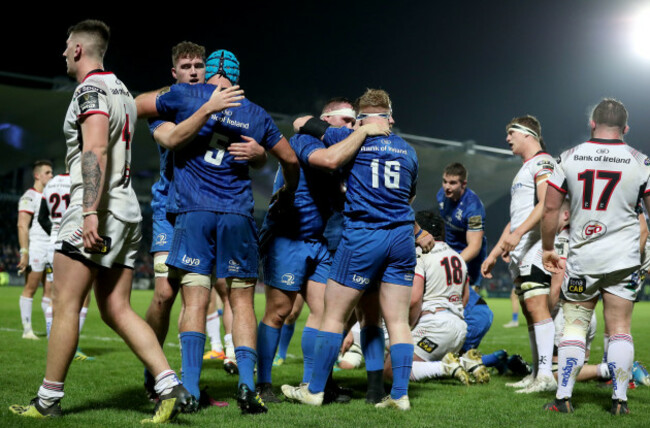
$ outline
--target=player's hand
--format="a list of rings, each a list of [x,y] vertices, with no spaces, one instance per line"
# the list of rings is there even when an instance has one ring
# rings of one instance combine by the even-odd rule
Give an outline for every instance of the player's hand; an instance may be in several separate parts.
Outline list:
[[[520,233],[515,230],[506,236],[501,245],[504,252],[510,252],[516,248],[520,241],[522,237]]]
[[[268,211],[268,217],[283,236],[291,236],[293,232],[298,232],[299,221],[297,209],[294,205],[294,199],[295,195],[293,191],[288,190],[286,186],[282,186],[279,190],[274,193],[271,198]]]
[[[390,126],[386,123],[371,123],[369,124],[365,124],[360,128],[365,130],[367,136],[377,136],[381,135],[388,136],[390,133]]]
[[[96,214],[88,215],[89,216],[84,217],[83,224],[83,229],[82,236],[85,250],[90,253],[93,252],[100,252],[103,247],[103,239],[99,236],[98,231],[98,218]]]
[[[484,261],[481,266],[481,274],[486,278],[492,278],[491,270],[492,270],[496,262],[496,259],[490,255],[488,255],[488,256]]]
[[[557,253],[553,250],[544,250],[542,256],[542,262],[545,269],[550,272],[555,273],[562,272],[562,260]]]
[[[237,85],[227,88],[222,90],[220,84],[213,92],[206,104],[210,112],[219,112],[228,108],[237,107],[241,105],[238,101],[242,100],[244,91]]]
[[[242,135],[243,142],[232,143],[228,146],[228,150],[231,155],[234,156],[234,160],[241,161],[249,161],[258,160],[266,154],[265,148],[258,144],[254,138]]]
[[[26,271],[29,263],[29,253],[25,253],[20,255],[20,260],[18,266],[17,264],[18,274],[21,275]]]
[[[354,342],[354,338],[352,333],[350,330],[346,336],[343,341],[340,350],[340,354],[343,354],[348,351]]]
[[[503,261],[507,264],[509,264],[511,260],[510,253],[508,252],[504,252],[501,256],[502,261]]]
[[[415,240],[416,244],[421,248],[423,253],[427,253],[431,251],[435,245],[435,241],[432,235],[426,231],[423,230],[421,235]]]

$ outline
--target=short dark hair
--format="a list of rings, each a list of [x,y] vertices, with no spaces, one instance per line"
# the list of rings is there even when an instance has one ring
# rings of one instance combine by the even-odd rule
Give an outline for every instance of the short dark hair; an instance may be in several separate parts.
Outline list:
[[[598,125],[603,125],[613,127],[619,127],[623,131],[627,125],[628,113],[622,102],[619,101],[613,98],[605,98],[592,110],[591,119]]]
[[[462,163],[455,162],[448,165],[444,168],[443,175],[455,176],[459,177],[461,181],[466,181],[468,174],[466,169]]]
[[[41,160],[38,160],[34,162],[32,170],[34,174],[38,170],[43,166],[48,166],[52,168],[53,168],[53,164],[50,160],[45,159]]]
[[[423,210],[417,212],[415,216],[416,221],[420,227],[428,232],[433,236],[435,240],[443,241],[445,236],[444,221],[442,217],[438,214],[430,210]]]
[[[188,41],[183,41],[175,45],[172,49],[172,65],[175,67],[178,60],[182,58],[200,58],[205,61],[205,47]]]
[[[100,58],[103,57],[107,49],[110,38],[110,28],[103,21],[89,19],[80,22],[68,28],[67,36],[71,36],[73,34],[84,33],[92,37],[93,42],[93,46],[96,50],[96,53]]]

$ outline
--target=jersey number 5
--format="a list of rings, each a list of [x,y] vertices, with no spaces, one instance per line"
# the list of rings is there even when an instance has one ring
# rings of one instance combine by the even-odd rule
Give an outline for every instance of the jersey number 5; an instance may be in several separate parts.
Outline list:
[[[596,207],[596,210],[602,211],[606,210],[614,190],[619,182],[620,182],[622,173],[619,171],[593,170],[588,169],[578,174],[578,180],[583,182],[582,208],[586,210],[591,210],[594,188],[594,183],[595,179],[606,180],[607,182],[601,194]]]
[[[209,145],[210,147],[206,152],[204,156],[204,160],[209,163],[217,166],[221,165],[223,158],[225,154],[225,147],[227,147],[229,142],[228,138],[225,136],[220,134],[214,133]]]

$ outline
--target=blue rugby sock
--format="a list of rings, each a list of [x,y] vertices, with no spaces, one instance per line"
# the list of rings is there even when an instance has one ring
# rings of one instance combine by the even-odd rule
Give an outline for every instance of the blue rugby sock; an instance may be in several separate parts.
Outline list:
[[[260,322],[258,326],[257,339],[258,363],[258,368],[257,379],[258,383],[271,383],[272,379],[272,375],[271,375],[273,359],[280,339],[280,329],[272,327]]]
[[[496,352],[482,356],[482,360],[483,364],[487,367],[495,366],[499,361],[499,356],[498,356],[501,351],[496,351]]]
[[[413,360],[414,344],[398,343],[390,347],[390,351],[393,374],[393,383],[390,396],[394,399],[398,399],[408,394],[408,389],[409,379],[412,367]]]
[[[254,375],[254,369],[257,362],[257,353],[254,349],[247,347],[241,346],[235,348],[235,354],[239,371],[238,387],[245,383],[251,390],[255,390]]]
[[[518,320],[519,313],[512,313],[512,321],[513,321],[517,322]]]
[[[314,348],[314,354],[316,357],[314,363],[313,373],[309,382],[309,392],[314,393],[323,392],[330,373],[337,358],[343,338],[342,333],[336,333],[319,331]]]
[[[278,354],[281,359],[286,359],[288,348],[293,336],[295,329],[295,323],[293,324],[283,324],[281,331],[280,340],[278,350]]]
[[[384,337],[383,330],[378,326],[368,326],[361,329],[360,337],[361,345],[367,371],[383,370],[384,364]]]
[[[303,355],[303,377],[302,382],[307,384],[310,380],[313,372],[314,356],[314,348],[318,331],[319,330],[309,327],[304,327],[302,335],[301,344]]]
[[[199,332],[188,331],[180,333],[182,365],[183,369],[182,374],[182,382],[186,389],[198,400],[200,396],[199,381],[202,367],[204,346],[205,348],[206,335]]]

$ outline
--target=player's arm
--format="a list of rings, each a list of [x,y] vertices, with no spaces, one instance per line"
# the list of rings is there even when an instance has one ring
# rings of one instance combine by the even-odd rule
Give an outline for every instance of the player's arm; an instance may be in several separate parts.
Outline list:
[[[282,167],[282,171],[285,183],[283,187],[287,191],[293,192],[297,188],[300,171],[298,161],[295,153],[284,136],[269,150],[279,161]]]
[[[94,114],[80,118],[81,130],[84,140],[81,158],[81,169],[83,188],[82,214],[83,218],[83,236],[84,248],[88,251],[101,251],[103,240],[98,234],[98,222],[97,209],[101,199],[105,181],[109,131],[109,118],[103,114]]]
[[[419,274],[414,275],[412,290],[411,291],[411,298],[409,310],[409,324],[412,330],[415,326],[420,316],[422,309],[423,298],[424,288],[424,277]]]
[[[293,124],[295,134],[296,133],[300,133],[301,128],[311,119],[315,118],[314,117],[310,115],[306,115],[308,116],[303,116],[296,119]]]
[[[469,277],[467,277],[463,288],[462,301],[463,307],[466,307],[469,300],[469,293],[470,295],[469,288]]]
[[[507,253],[503,249],[502,244],[505,238],[509,235],[510,221],[504,228],[501,235],[499,240],[492,250],[488,255],[484,261],[481,266],[481,274],[486,278],[492,278],[491,271],[495,264],[498,258]]]
[[[308,161],[310,166],[331,172],[335,171],[352,160],[364,142],[367,137],[383,135],[387,136],[391,133],[388,125],[373,123],[364,125],[360,127],[343,140],[326,148],[316,150],[309,155]]]
[[[506,237],[502,244],[504,251],[509,252],[513,250],[519,243],[523,235],[538,225],[541,219],[544,206],[544,202],[547,191],[549,174],[544,174],[536,177],[536,193],[538,198],[538,202],[524,222],[520,225]]]
[[[553,186],[548,186],[546,193],[541,222],[542,251],[543,249],[542,260],[545,269],[552,273],[558,273],[562,270],[561,263],[561,259],[555,250],[554,242],[558,227],[560,210],[562,204],[566,195]]]
[[[472,231],[468,230],[466,233],[466,238],[467,244],[466,248],[461,251],[460,255],[462,259],[467,263],[474,259],[480,252],[483,240],[484,231]]]
[[[50,219],[50,214],[46,200],[42,197],[41,202],[38,218],[37,217],[38,222],[47,234],[50,235],[51,233],[52,223]]]
[[[268,158],[265,150],[254,138],[242,135],[243,142],[232,143],[228,146],[228,150],[231,155],[234,156],[234,160],[241,161],[247,161],[250,166],[255,169],[261,169],[266,163]]]
[[[18,216],[17,229],[18,227],[18,237],[20,248],[20,260],[17,266],[18,272],[22,274],[26,269],[29,263],[29,226],[33,218],[33,214],[25,211],[19,211]]]
[[[167,87],[157,90],[148,92],[138,95],[135,100],[137,111],[138,118],[151,118],[159,116],[156,105],[156,100],[157,96],[168,89]]]
[[[642,255],[643,255],[648,237],[649,236],[649,232],[647,222],[643,213],[642,213],[637,217],[639,218],[640,228],[640,251]]]
[[[213,92],[209,100],[205,102],[202,106],[189,117],[178,124],[167,122],[158,127],[154,132],[154,139],[163,147],[170,150],[178,150],[194,139],[201,129],[207,122],[212,114],[216,113],[228,108],[240,106],[239,100],[243,99],[243,90],[239,90],[239,86],[234,86],[223,90],[218,86]]]

